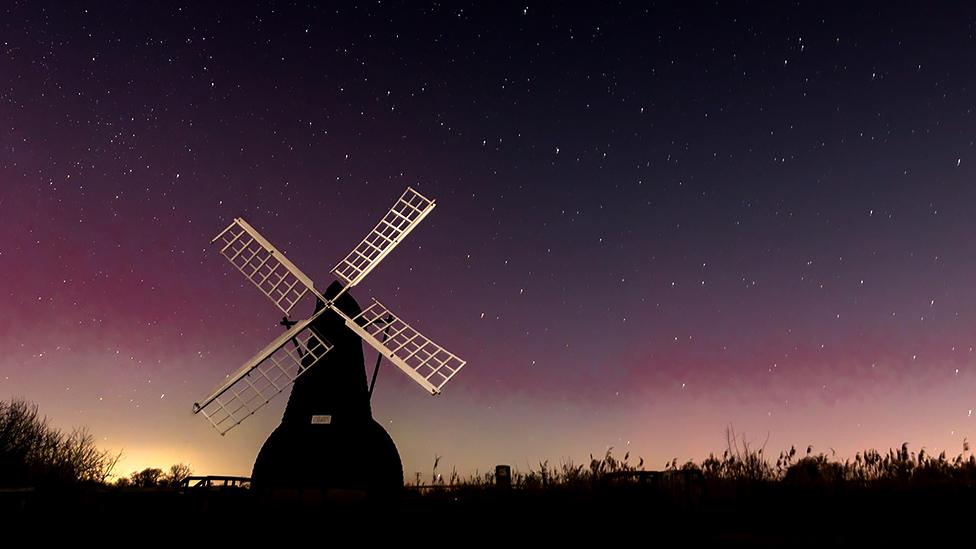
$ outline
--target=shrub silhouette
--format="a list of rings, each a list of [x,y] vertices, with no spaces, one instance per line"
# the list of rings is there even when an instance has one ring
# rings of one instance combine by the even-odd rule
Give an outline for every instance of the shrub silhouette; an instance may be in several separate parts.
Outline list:
[[[843,464],[828,461],[824,454],[814,456],[807,456],[801,459],[796,463],[787,468],[783,481],[789,483],[806,484],[836,483],[845,480],[845,473]]]

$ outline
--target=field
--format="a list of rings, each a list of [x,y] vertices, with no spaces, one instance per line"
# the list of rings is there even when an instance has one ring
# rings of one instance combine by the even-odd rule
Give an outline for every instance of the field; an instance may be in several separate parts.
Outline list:
[[[494,472],[463,478],[455,473],[441,474],[437,460],[428,474],[397,492],[380,495],[354,490],[254,490],[247,479],[192,477],[190,468],[180,463],[166,471],[150,468],[121,477],[111,476],[118,457],[96,448],[93,437],[82,429],[66,433],[51,427],[32,404],[22,401],[0,402],[0,518],[7,534],[21,529],[58,535],[73,532],[155,533],[159,536],[221,535],[251,540],[254,535],[297,536],[320,533],[364,533],[379,537],[406,535],[494,538],[580,541],[580,536],[609,539],[762,545],[808,544],[877,546],[881,542],[904,544],[908,540],[930,544],[936,540],[953,540],[965,534],[975,510],[976,457],[966,442],[957,456],[912,451],[907,444],[881,452],[867,449],[844,461],[807,449],[790,448],[771,458],[763,447],[755,447],[729,429],[724,452],[694,463],[672,461],[659,470],[649,470],[643,460],[615,456],[612,449],[581,464],[544,462],[527,471]],[[348,478],[353,487],[363,479]]]
[[[318,532],[355,533],[366,531],[378,537],[405,535],[457,540],[476,535],[477,539],[564,540],[635,540],[647,545],[696,541],[748,546],[811,545],[857,545],[873,547],[883,543],[951,541],[966,533],[975,509],[976,458],[967,450],[952,458],[913,452],[905,446],[882,453],[868,450],[843,463],[809,451],[786,450],[773,460],[730,437],[729,449],[700,463],[672,464],[660,471],[648,471],[625,456],[618,459],[610,451],[584,465],[541,465],[530,471],[512,473],[510,486],[497,485],[493,474],[464,479],[453,476],[437,483],[406,486],[403,493],[380,499],[355,491],[279,491],[266,494],[240,487],[124,487],[93,483],[66,488],[2,492],[2,515],[24,525],[53,519],[84,525],[110,523],[121,529],[149,524],[169,524],[183,534],[206,532],[217,525],[232,537],[269,534],[302,536]]]

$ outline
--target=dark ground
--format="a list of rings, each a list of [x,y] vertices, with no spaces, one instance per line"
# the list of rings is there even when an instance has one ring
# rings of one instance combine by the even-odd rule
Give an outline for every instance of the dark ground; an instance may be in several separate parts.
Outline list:
[[[499,490],[492,488],[405,490],[400,496],[384,501],[368,501],[359,493],[281,493],[263,496],[249,490],[175,489],[91,489],[55,494],[36,492],[7,492],[0,495],[4,532],[85,535],[122,542],[151,531],[154,541],[185,540],[213,543],[215,539],[253,542],[263,538],[313,540],[316,546],[355,535],[406,543],[477,543],[493,540],[577,543],[585,539],[630,541],[644,545],[702,542],[736,546],[846,546],[875,547],[884,544],[951,542],[971,543],[976,490],[969,486],[951,485],[906,488],[902,486],[788,486],[778,483],[667,487],[627,484],[575,489]]]

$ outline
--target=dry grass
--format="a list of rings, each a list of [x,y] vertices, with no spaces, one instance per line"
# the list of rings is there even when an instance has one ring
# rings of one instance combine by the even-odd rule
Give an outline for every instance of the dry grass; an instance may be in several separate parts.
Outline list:
[[[858,452],[853,459],[838,460],[834,453],[816,453],[810,445],[801,456],[794,446],[781,452],[774,461],[766,455],[766,444],[755,446],[729,428],[726,439],[727,449],[719,456],[712,454],[700,462],[689,461],[679,466],[676,458],[666,463],[663,468],[664,473],[680,471],[700,476],[705,483],[738,484],[754,483],[797,485],[828,485],[869,486],[878,484],[943,485],[951,484],[968,487],[976,485],[976,456],[971,452],[968,442],[964,440],[962,452],[950,458],[944,451],[934,456],[921,449],[917,452],[911,451],[907,443],[883,453],[873,449]],[[633,464],[629,452],[619,459],[610,447],[602,457],[590,456],[589,464],[576,464],[570,461],[552,465],[547,460],[526,471],[513,470],[512,475],[512,488],[518,490],[542,490],[552,488],[592,487],[605,484],[608,479],[640,479],[639,475],[625,475],[645,471],[643,457]],[[494,472],[478,473],[464,479],[454,470],[446,480],[437,472],[440,456],[435,461],[431,482],[427,484],[418,476],[412,487],[427,488],[488,488],[494,486]]]

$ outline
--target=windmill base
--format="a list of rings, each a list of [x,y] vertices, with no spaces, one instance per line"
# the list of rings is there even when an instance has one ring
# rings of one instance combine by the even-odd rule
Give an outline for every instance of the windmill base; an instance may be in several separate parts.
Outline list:
[[[319,490],[324,493],[333,490],[361,490],[372,496],[385,496],[397,493],[403,486],[402,464],[395,444],[383,427],[370,417],[367,421],[351,423],[281,423],[269,437],[258,454],[252,473],[252,487],[262,492],[282,489]]]

